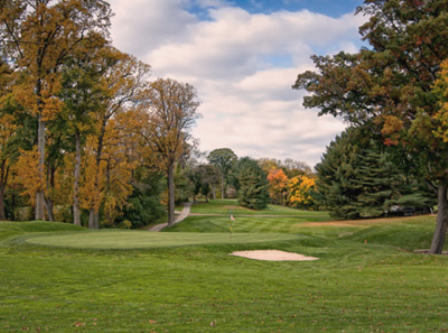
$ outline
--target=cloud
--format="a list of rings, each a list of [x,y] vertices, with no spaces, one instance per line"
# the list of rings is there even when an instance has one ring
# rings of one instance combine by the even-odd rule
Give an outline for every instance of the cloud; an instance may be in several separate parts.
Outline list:
[[[341,121],[327,117],[317,117],[317,111],[302,109],[303,92],[291,90],[297,74],[313,67],[309,57],[313,54],[329,54],[344,50],[354,52],[361,46],[356,28],[362,23],[363,18],[349,14],[334,18],[305,10],[296,12],[280,11],[269,14],[252,14],[241,8],[230,6],[226,1],[204,0],[191,1],[185,0],[112,0],[112,7],[116,14],[113,23],[112,35],[116,46],[126,52],[132,53],[152,66],[154,77],[170,77],[183,82],[189,82],[195,86],[202,102],[199,111],[203,116],[193,131],[194,136],[200,139],[202,151],[226,147],[233,149],[239,156],[266,157],[283,159],[289,157],[314,165],[320,158],[330,140],[345,128]],[[200,6],[207,11],[207,20],[201,19],[199,14],[186,10],[194,6]]]

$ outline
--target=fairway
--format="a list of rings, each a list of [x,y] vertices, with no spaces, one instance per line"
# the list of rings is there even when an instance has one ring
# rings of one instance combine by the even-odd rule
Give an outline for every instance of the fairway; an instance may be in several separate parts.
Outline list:
[[[112,250],[161,248],[194,245],[217,244],[242,244],[264,242],[268,242],[292,240],[298,237],[292,234],[284,234],[266,233],[262,234],[250,233],[239,233],[235,234],[225,233],[155,233],[144,231],[101,231],[88,233],[84,232],[68,233],[62,233],[40,236],[32,236],[26,239],[26,242],[38,245],[82,249],[103,249]]]
[[[345,333],[374,332],[447,332],[448,302],[444,296],[448,293],[448,257],[417,254],[412,251],[429,247],[435,223],[434,216],[365,221],[361,225],[348,226],[335,222],[330,225],[319,217],[304,219],[293,217],[237,217],[233,224],[233,234],[229,234],[229,217],[211,216],[194,216],[161,233],[119,230],[90,231],[69,224],[48,222],[0,222],[0,262],[2,281],[0,288],[0,332],[122,332],[254,332],[308,333],[323,332]],[[267,250],[270,249],[319,258],[315,261],[268,261],[250,260],[229,255],[234,252]]]

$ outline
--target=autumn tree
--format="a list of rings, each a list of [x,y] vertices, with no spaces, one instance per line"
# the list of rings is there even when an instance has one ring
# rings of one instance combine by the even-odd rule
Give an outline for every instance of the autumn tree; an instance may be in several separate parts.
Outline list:
[[[188,142],[191,138],[189,131],[199,115],[197,111],[199,104],[196,91],[192,85],[181,83],[171,79],[159,79],[151,83],[149,94],[149,99],[150,103],[147,112],[147,127],[142,133],[145,137],[148,145],[160,169],[166,174],[168,191],[168,223],[170,227],[174,220],[175,194],[175,185],[174,181],[176,165],[182,157],[190,151],[191,147]]]
[[[383,142],[390,146],[400,147],[407,150],[407,156],[411,156],[415,164],[426,170],[426,180],[437,185],[439,211],[430,253],[441,253],[446,233],[448,218],[448,203],[447,199],[448,179],[448,145],[437,136],[436,118],[440,111],[439,96],[432,90],[443,60],[448,57],[448,36],[445,32],[448,26],[448,18],[446,11],[448,0],[423,1],[409,0],[397,1],[375,0],[366,0],[363,6],[357,8],[357,13],[367,15],[368,21],[360,27],[361,37],[371,45],[355,54],[341,53],[332,57],[312,57],[318,72],[306,72],[299,75],[294,88],[305,89],[312,94],[304,98],[304,106],[309,107],[316,107],[320,109],[319,114],[330,114],[343,117],[352,123],[361,124],[369,123],[376,125],[375,131],[383,137]]]
[[[312,195],[312,191],[314,191],[316,186],[316,182],[314,177],[306,175],[297,175],[289,180],[287,186],[288,190],[288,194],[287,201],[289,206],[297,208],[302,208],[309,209],[315,207],[315,201]]]
[[[15,139],[18,127],[16,118],[13,115],[15,111],[18,111],[18,107],[11,98],[12,87],[15,82],[14,81],[13,72],[10,66],[4,61],[0,60],[0,220],[6,220],[5,209],[5,193],[7,184],[10,177],[10,169],[13,157],[16,155],[18,146],[15,144]]]
[[[294,160],[290,158],[287,158],[280,164],[286,175],[290,178],[292,178],[301,175],[312,175],[312,170],[310,166],[306,163],[302,161],[300,161]]]
[[[285,174],[282,169],[275,168],[270,170],[267,179],[269,182],[270,187],[269,188],[269,193],[271,197],[274,204],[284,205],[284,200],[286,195],[288,191],[287,187],[289,180]]]
[[[102,77],[109,69],[109,63],[114,63],[116,58],[110,59],[109,52],[110,54],[109,46],[98,43],[89,47],[90,52],[83,52],[77,49],[72,58],[67,60],[62,71],[61,86],[59,97],[64,103],[62,110],[58,115],[60,122],[56,124],[65,128],[66,136],[73,145],[72,151],[75,150],[73,177],[73,213],[75,225],[81,225],[81,214],[79,200],[79,192],[81,172],[81,161],[83,149],[87,136],[93,134],[95,130],[95,123],[98,118],[97,114],[103,111],[108,95],[107,87],[102,82]]]
[[[147,98],[144,93],[147,88],[147,78],[149,74],[150,66],[139,61],[134,57],[119,51],[113,48],[108,48],[103,55],[100,84],[102,85],[102,102],[98,109],[94,112],[95,129],[93,134],[89,136],[93,156],[89,157],[90,161],[89,167],[86,171],[91,182],[91,191],[87,193],[90,204],[89,211],[89,228],[99,229],[99,209],[104,198],[101,184],[105,181],[100,178],[107,176],[102,170],[102,163],[104,159],[104,151],[106,147],[106,136],[109,122],[118,114],[127,111],[136,107],[143,107]]]
[[[67,1],[38,0],[32,1],[18,0],[16,1],[3,1],[0,16],[0,38],[3,44],[3,56],[7,59],[19,70],[26,72],[26,79],[15,90],[17,98],[22,105],[38,119],[38,143],[39,175],[43,181],[44,177],[46,136],[47,123],[52,121],[55,114],[60,111],[61,103],[56,96],[60,88],[60,71],[67,59],[71,57],[72,51],[77,48],[84,39],[102,39],[106,37],[111,12],[108,4],[104,1],[71,0]],[[38,189],[36,196],[36,219],[44,219],[45,189],[43,187]]]
[[[208,154],[207,158],[210,164],[214,165],[219,171],[221,175],[221,188],[222,192],[221,194],[221,198],[225,199],[225,184],[226,178],[228,174],[237,161],[237,157],[235,153],[231,149],[227,148],[222,148],[214,150]]]
[[[282,164],[281,160],[279,160],[272,158],[260,158],[259,160],[258,158],[258,163],[263,170],[268,175],[271,169],[276,169],[280,168]]]

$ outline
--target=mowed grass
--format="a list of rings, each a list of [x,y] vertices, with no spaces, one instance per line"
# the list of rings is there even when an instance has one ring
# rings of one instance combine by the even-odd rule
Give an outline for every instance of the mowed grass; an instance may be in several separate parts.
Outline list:
[[[414,249],[429,248],[435,217],[421,217],[380,221],[367,221],[351,225],[301,220],[294,218],[254,218],[253,222],[265,225],[257,232],[249,226],[250,220],[235,219],[234,228],[240,228],[231,235],[227,227],[228,220],[218,216],[212,225],[224,228],[222,233],[215,229],[207,231],[201,237],[221,237],[221,241],[204,244],[176,244],[188,235],[183,232],[158,233],[117,231],[92,232],[64,224],[44,222],[14,223],[0,222],[0,332],[300,332],[442,332],[448,330],[448,257],[412,253]],[[115,241],[129,244],[150,234],[165,240],[173,237],[167,247],[148,247],[137,249],[75,249],[59,244],[56,248],[46,243],[34,244],[29,241],[64,239],[68,242],[74,236],[78,245],[98,244],[115,233]],[[320,258],[311,262],[272,262],[249,260],[227,255],[235,250],[275,249],[299,253]],[[294,238],[246,243],[228,242],[228,238],[249,234],[255,236],[279,234]],[[193,217],[185,225],[201,224],[199,217]],[[203,233],[190,233],[193,238]]]
[[[272,233],[266,234],[240,233],[233,235],[229,234],[209,233],[157,233],[137,231],[104,231],[106,232],[76,233],[54,234],[23,237],[24,242],[38,245],[82,249],[122,250],[137,249],[164,248],[170,247],[209,244],[244,244],[260,242],[269,242],[295,239],[295,235]]]
[[[219,233],[224,232],[230,233],[231,227],[234,233],[293,233],[299,232],[302,223],[309,222],[327,221],[327,217],[304,217],[284,216],[280,217],[260,216],[235,216],[233,221],[227,216],[191,216],[187,218],[181,223],[177,224],[172,227],[162,230],[165,232],[194,232],[199,233],[206,232],[210,233],[217,232]]]
[[[193,204],[191,207],[191,213],[196,214],[220,214],[237,216],[238,215],[281,215],[304,216],[311,217],[316,216],[323,217],[327,220],[330,220],[328,213],[324,212],[306,211],[275,205],[268,205],[267,209],[259,210],[252,210],[244,207],[238,206],[237,200],[233,199],[218,199],[216,200],[212,200],[208,203],[203,203]]]

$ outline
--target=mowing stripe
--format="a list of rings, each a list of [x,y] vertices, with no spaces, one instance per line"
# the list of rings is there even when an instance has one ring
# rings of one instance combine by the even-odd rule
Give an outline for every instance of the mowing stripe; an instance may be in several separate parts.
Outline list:
[[[34,236],[27,237],[26,242],[38,245],[68,248],[87,249],[134,249],[157,248],[182,246],[193,245],[216,244],[234,244],[264,242],[292,240],[298,237],[292,234],[283,234],[265,233],[261,234],[249,233],[234,233],[231,238],[229,233],[156,233],[132,231],[101,231],[97,232],[69,233]]]

